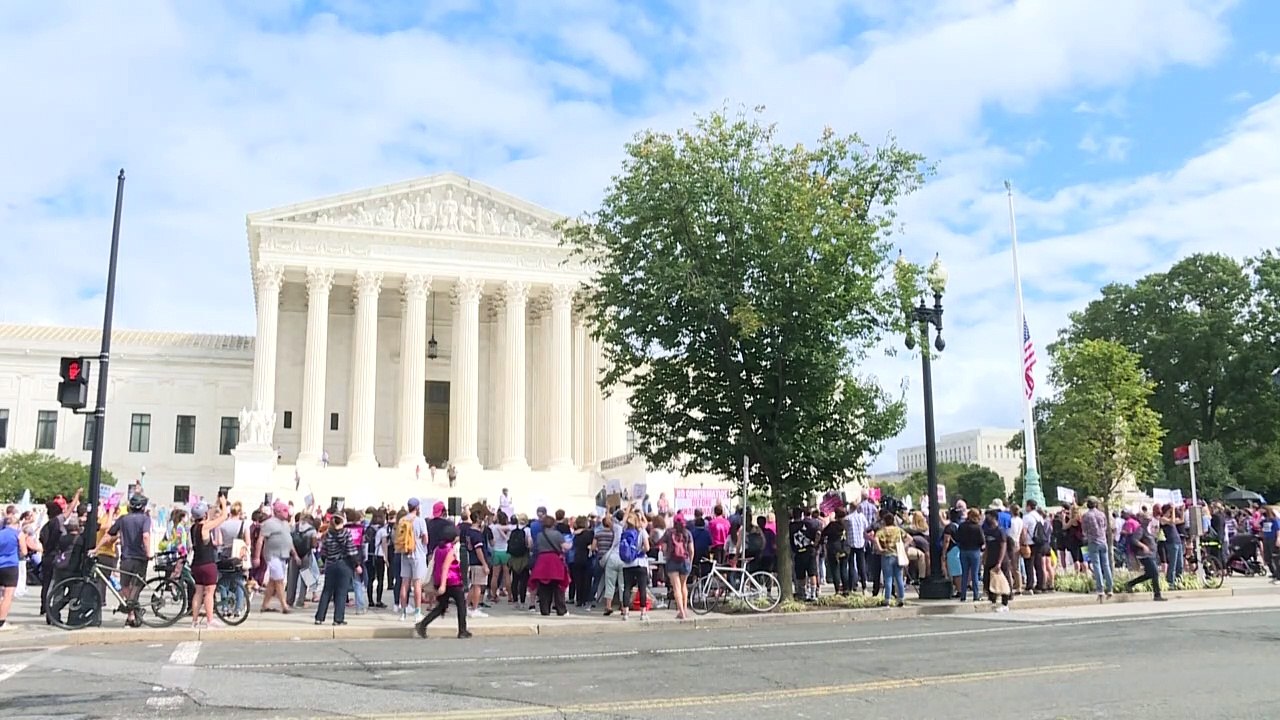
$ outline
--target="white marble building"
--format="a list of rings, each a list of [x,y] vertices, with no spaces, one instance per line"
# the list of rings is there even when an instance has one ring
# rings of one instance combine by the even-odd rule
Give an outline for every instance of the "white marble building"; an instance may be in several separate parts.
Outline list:
[[[143,479],[145,491],[159,501],[184,500],[191,492],[210,495],[232,484],[239,412],[250,392],[252,373],[253,341],[251,337],[157,332],[114,331],[113,359],[109,375],[103,463],[122,483]],[[0,325],[0,452],[39,450],[86,463],[90,460],[92,419],[61,408],[55,398],[60,356],[96,355],[101,342],[99,330],[37,326]],[[97,391],[97,367],[90,372],[91,399]]]
[[[194,486],[207,495],[230,483],[233,495],[251,499],[266,493],[300,499],[310,491],[318,503],[341,497],[348,503],[403,502],[406,497],[495,497],[503,486],[533,502],[585,504],[599,486],[599,462],[628,453],[625,397],[599,389],[600,347],[585,333],[574,298],[591,273],[552,234],[559,216],[458,175],[443,174],[249,215],[247,230],[257,309],[256,343],[243,338],[227,379],[228,402],[204,414],[235,417],[239,435],[231,468],[223,455]],[[58,354],[97,354],[88,336],[60,345],[19,383],[37,404],[53,409]],[[14,447],[33,447],[35,405],[15,396]],[[0,339],[0,408],[5,408],[10,354],[21,354],[24,334],[15,331],[13,340]],[[112,439],[132,401],[123,397],[109,403],[107,467],[118,467]],[[113,364],[111,382],[115,392],[130,396],[134,379]],[[195,345],[191,374],[200,381],[199,336],[171,336]],[[169,368],[157,363],[141,373],[167,383]],[[457,484],[451,488],[443,467],[451,462],[457,469]]]
[[[996,428],[979,428],[938,436],[937,441],[937,458],[939,463],[948,462],[978,465],[989,469],[1001,476],[1008,491],[1012,491],[1015,479],[1021,474],[1022,453],[1008,449],[1007,444],[1021,430]],[[926,467],[925,445],[918,445],[897,450],[897,472],[906,475],[918,470],[923,471]]]

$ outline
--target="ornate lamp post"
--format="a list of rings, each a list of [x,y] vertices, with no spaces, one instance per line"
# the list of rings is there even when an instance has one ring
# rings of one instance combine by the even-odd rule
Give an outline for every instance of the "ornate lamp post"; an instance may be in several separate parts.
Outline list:
[[[926,270],[926,283],[933,295],[934,302],[930,308],[922,295],[918,305],[911,309],[908,319],[919,328],[918,336],[923,345],[921,349],[923,384],[926,456],[927,494],[930,511],[928,515],[930,546],[930,564],[928,576],[921,579],[919,593],[921,599],[951,599],[952,587],[942,568],[943,557],[939,550],[942,539],[942,526],[939,502],[931,362],[931,355],[929,347],[930,325],[937,332],[932,346],[939,352],[944,351],[946,344],[941,334],[943,313],[942,297],[946,287],[947,275],[938,255]],[[918,333],[909,332],[906,338],[907,349],[915,349]],[[905,265],[907,261],[900,253],[898,263]]]

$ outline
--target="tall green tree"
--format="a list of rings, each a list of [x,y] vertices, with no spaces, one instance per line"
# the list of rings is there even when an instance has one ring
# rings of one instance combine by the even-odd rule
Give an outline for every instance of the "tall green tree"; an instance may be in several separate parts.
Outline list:
[[[1165,471],[1176,480],[1178,474],[1172,464],[1172,448],[1194,439],[1221,444],[1234,478],[1255,490],[1279,481],[1265,469],[1275,464],[1268,456],[1280,456],[1280,396],[1270,387],[1269,374],[1280,362],[1280,258],[1272,251],[1242,263],[1217,254],[1192,255],[1174,264],[1167,272],[1150,274],[1129,285],[1116,284],[1105,287],[1100,298],[1075,315],[1060,337],[1067,342],[1087,338],[1116,340],[1140,356],[1143,369],[1154,383],[1152,407],[1157,410],[1167,431],[1162,448]]]
[[[566,240],[597,275],[584,301],[592,335],[601,342],[606,359],[601,387],[627,386],[638,449],[651,463],[684,472],[738,477],[743,457],[748,457],[754,483],[767,494],[780,521],[814,493],[836,488],[863,473],[866,460],[904,426],[904,405],[858,368],[886,332],[906,332],[899,287],[884,281],[891,260],[895,202],[921,184],[927,170],[921,157],[890,144],[878,148],[828,130],[811,146],[780,143],[774,128],[744,113],[716,112],[675,134],[645,131],[626,146],[626,158],[597,211],[564,228]],[[780,577],[790,578],[789,536],[779,532]],[[782,582],[784,597],[791,597],[791,582]]]
[[[1057,483],[1075,489],[1079,495],[1095,495],[1109,504],[1129,480],[1145,477],[1158,465],[1163,432],[1159,415],[1149,404],[1154,388],[1141,369],[1139,356],[1118,343],[1107,340],[1082,340],[1078,342],[1056,344],[1051,352],[1053,385],[1059,389],[1045,431],[1056,439],[1041,450],[1047,464],[1073,479],[1071,483]]]
[[[33,502],[39,503],[48,502],[58,495],[70,498],[80,489],[87,490],[89,482],[89,467],[82,463],[41,452],[9,452],[0,455],[0,502],[12,502],[18,500],[28,488],[31,492]],[[104,468],[102,472],[102,483],[108,485],[115,484],[114,476]]]

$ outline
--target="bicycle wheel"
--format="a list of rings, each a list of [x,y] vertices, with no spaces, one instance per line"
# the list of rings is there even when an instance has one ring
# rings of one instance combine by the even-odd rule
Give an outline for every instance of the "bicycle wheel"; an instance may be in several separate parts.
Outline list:
[[[777,577],[770,573],[761,571],[750,575],[750,581],[745,583],[747,587],[745,599],[750,607],[757,612],[770,612],[779,605],[781,598],[781,588]]]
[[[1204,556],[1204,584],[1207,589],[1218,589],[1223,585],[1225,572],[1222,562],[1215,556]]]
[[[711,587],[712,579],[710,576],[699,579],[690,589],[690,607],[697,615],[706,615],[711,611],[714,601],[712,597],[713,591]]]
[[[74,630],[100,623],[103,600],[102,595],[94,583],[83,577],[71,577],[63,580],[50,588],[48,595],[47,619],[56,627],[66,630]]]
[[[243,623],[249,616],[251,599],[245,587],[245,582],[241,576],[231,578],[221,578],[218,583],[214,595],[214,611],[218,618],[228,625],[236,626]]]
[[[137,616],[142,623],[150,627],[158,628],[171,626],[183,616],[187,605],[186,590],[182,584],[166,577],[157,577],[147,582],[141,590],[137,601],[139,609]]]

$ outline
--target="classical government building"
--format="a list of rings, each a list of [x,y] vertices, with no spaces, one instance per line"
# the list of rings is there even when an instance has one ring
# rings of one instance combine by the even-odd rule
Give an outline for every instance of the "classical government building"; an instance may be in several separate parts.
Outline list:
[[[562,217],[458,175],[441,175],[251,214],[246,222],[256,304],[256,337],[118,331],[114,336],[104,457],[106,466],[125,480],[142,479],[147,492],[162,502],[229,489],[232,496],[255,501],[264,495],[361,505],[384,501],[401,505],[405,498],[495,497],[507,486],[530,511],[534,502],[587,505],[605,480],[599,472],[630,460],[625,394],[602,391],[597,382],[602,352],[585,330],[575,300],[590,273],[561,246],[553,227]],[[55,398],[59,355],[97,355],[97,331],[0,324],[0,451],[40,449],[87,462],[93,421],[58,408]]]
[[[1021,431],[1015,429],[993,428],[979,428],[938,436],[936,441],[937,459],[940,463],[946,462],[978,465],[989,469],[998,474],[1004,482],[1007,491],[1013,491],[1015,481],[1022,471],[1022,453],[1008,448],[1008,443]],[[916,471],[925,471],[927,458],[924,444],[897,450],[897,473],[904,477]]]

